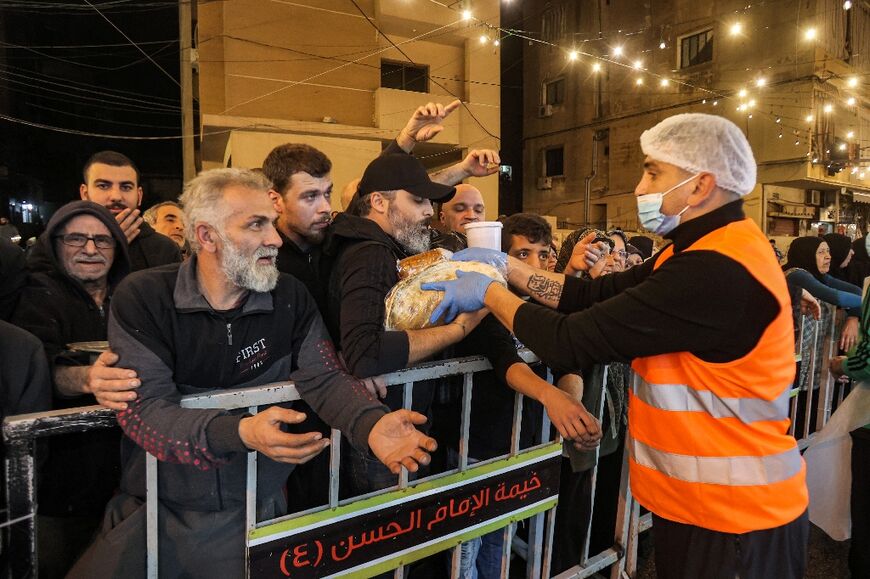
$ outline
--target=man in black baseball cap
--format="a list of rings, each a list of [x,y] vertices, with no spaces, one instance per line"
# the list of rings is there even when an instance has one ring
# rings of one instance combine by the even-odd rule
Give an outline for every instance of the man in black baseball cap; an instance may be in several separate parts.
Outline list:
[[[386,295],[398,281],[397,261],[429,249],[428,223],[433,214],[432,201],[443,201],[453,197],[454,187],[432,182],[419,160],[406,154],[386,154],[372,161],[363,174],[350,211],[337,215],[324,243],[324,255],[331,263],[326,321],[334,342],[341,351],[349,372],[360,378],[376,376],[402,369],[428,358],[464,338],[477,324],[480,317],[458,319],[458,324],[405,331],[388,331],[384,329]],[[351,491],[365,493],[397,483],[396,477],[361,453],[349,450],[341,455],[349,468]],[[425,414],[431,405],[433,389],[418,383],[413,390],[412,408]],[[379,393],[390,408],[402,408],[402,392],[398,389],[384,390]]]

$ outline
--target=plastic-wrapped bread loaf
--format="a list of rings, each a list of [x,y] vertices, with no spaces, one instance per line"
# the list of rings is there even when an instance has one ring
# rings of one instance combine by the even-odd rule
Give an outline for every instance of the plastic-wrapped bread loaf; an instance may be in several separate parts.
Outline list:
[[[386,313],[385,326],[387,330],[409,330],[441,325],[440,319],[436,324],[429,323],[429,318],[443,297],[443,293],[438,291],[426,291],[419,288],[423,283],[456,279],[456,270],[479,272],[492,278],[506,287],[505,279],[495,267],[477,262],[465,262],[443,261],[429,266],[411,277],[400,281],[389,293],[385,299]]]
[[[452,256],[452,252],[439,248],[408,257],[398,262],[398,276],[401,281],[417,274],[426,268],[432,265],[450,260]]]

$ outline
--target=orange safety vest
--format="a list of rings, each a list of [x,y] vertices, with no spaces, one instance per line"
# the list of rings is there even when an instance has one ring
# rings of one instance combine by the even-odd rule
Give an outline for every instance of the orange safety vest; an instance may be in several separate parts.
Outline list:
[[[764,332],[756,346],[742,358],[724,363],[709,363],[685,351],[635,359],[632,365],[636,375],[629,398],[629,446],[631,491],[640,504],[663,518],[720,532],[739,533],[772,528],[791,522],[806,510],[808,503],[804,464],[794,438],[788,434],[789,391],[795,374],[793,325],[787,284],[765,236],[749,218],[712,231],[684,251],[713,250],[742,264],[752,276],[775,296],[781,310]],[[657,258],[656,269],[674,254],[672,245]],[[711,308],[731,305],[710,303]]]

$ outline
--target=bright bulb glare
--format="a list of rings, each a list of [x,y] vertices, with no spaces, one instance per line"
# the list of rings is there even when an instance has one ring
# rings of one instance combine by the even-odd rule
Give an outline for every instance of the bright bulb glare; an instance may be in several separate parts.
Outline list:
[[[486,44],[488,40],[488,39],[485,35],[481,35],[479,38],[480,43],[482,44]]]
[[[830,104],[826,104],[823,109],[824,112],[827,113],[831,113],[833,110],[833,106]]]
[[[569,60],[574,61],[578,60],[579,55],[578,51],[574,50],[573,50],[569,52]]]
[[[757,87],[761,87],[765,86],[766,82],[766,79],[762,78],[758,78],[755,83]]]
[[[859,81],[858,77],[851,77],[848,81],[848,85],[850,88],[854,88],[858,86]]]
[[[751,107],[755,107],[756,103],[757,102],[753,99],[752,99],[748,102],[748,106]]]
[[[735,23],[731,26],[730,30],[730,34],[733,36],[739,35],[742,31],[742,25],[739,23]]]
[[[462,12],[462,16],[463,20],[469,20],[472,18],[472,14],[470,10],[465,10]]]
[[[745,97],[748,93],[746,89],[742,89],[738,92],[738,96],[741,98]]]
[[[804,36],[805,40],[806,40],[810,41],[815,39],[817,34],[817,32],[815,28],[810,28],[805,31]]]
[[[498,46],[500,45],[500,41],[497,39],[495,40],[494,41],[494,46]]]
[[[613,55],[617,57],[622,56],[623,52],[623,47],[621,46],[615,46],[613,50]]]
[[[852,139],[854,136],[854,131],[849,131],[846,136],[848,139]]]
[[[843,4],[843,8],[844,10],[848,10],[851,9],[852,5],[852,2],[849,0],[845,0]]]
[[[642,68],[642,64],[643,64],[641,60],[636,60],[633,65],[634,68],[638,70],[639,70]]]
[[[714,100],[713,102],[713,106],[718,106],[718,100]]]
[[[596,63],[593,64],[592,68],[593,72],[599,72],[601,69],[601,64],[596,62]]]
[[[839,145],[838,148],[840,151],[845,151],[846,149],[847,148],[845,143],[843,143]]]
[[[813,115],[807,115],[805,118],[806,122],[812,122],[814,119]]]
[[[854,106],[856,103],[856,99],[853,97],[851,97],[847,99],[847,105],[850,106]]]
[[[662,87],[666,87],[669,86],[670,82],[668,79],[661,79],[660,84]]]
[[[635,82],[637,86],[638,85],[643,85],[644,82],[642,78],[637,78]]]
[[[665,49],[666,47],[666,43],[663,41],[661,41],[659,47],[661,49]]]

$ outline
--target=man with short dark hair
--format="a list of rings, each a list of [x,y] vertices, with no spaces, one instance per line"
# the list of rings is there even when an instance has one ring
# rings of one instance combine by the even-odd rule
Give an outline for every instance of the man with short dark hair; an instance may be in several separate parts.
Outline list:
[[[42,342],[48,359],[53,386],[52,409],[91,405],[95,403],[91,386],[92,376],[102,369],[91,363],[88,354],[71,352],[67,344],[107,340],[107,311],[117,285],[129,271],[126,238],[114,218],[104,207],[88,201],[74,201],[60,208],[51,219],[36,245],[48,259],[47,268],[30,273],[11,322],[36,335]],[[114,429],[73,434],[52,438],[48,445],[48,459],[39,479],[39,576],[62,577],[82,551],[101,520],[104,506],[116,489],[119,479],[119,431]],[[128,385],[136,379],[130,377],[123,382]]]
[[[131,271],[177,262],[182,259],[178,246],[163,236],[157,235],[153,228],[142,220],[139,207],[142,201],[143,192],[139,182],[140,174],[134,162],[124,155],[114,151],[101,151],[91,156],[85,164],[83,170],[83,181],[79,191],[82,200],[89,200],[104,206],[112,213],[124,232],[129,245]]]
[[[550,254],[550,244],[552,240],[552,230],[550,224],[538,215],[527,213],[517,213],[508,217],[503,221],[502,234],[502,251],[537,269],[546,269]]]

